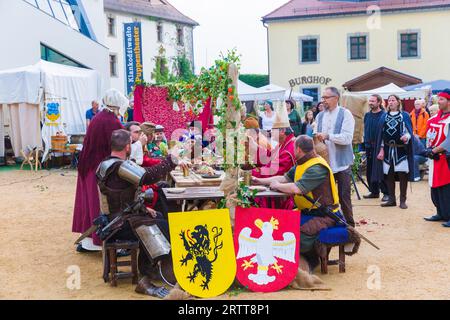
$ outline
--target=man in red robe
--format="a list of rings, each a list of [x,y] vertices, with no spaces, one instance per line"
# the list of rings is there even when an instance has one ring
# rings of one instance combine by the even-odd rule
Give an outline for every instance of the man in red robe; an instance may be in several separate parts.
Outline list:
[[[295,137],[290,125],[287,109],[283,102],[278,108],[274,123],[271,131],[272,139],[278,142],[277,146],[272,149],[269,160],[266,164],[260,167],[253,169],[252,174],[255,182],[260,178],[267,178],[275,176],[282,176],[286,173],[296,164],[295,151]],[[260,207],[270,207],[274,208],[277,206],[275,199],[269,198],[255,198],[256,201]],[[292,197],[290,198],[280,204],[278,209],[291,209],[295,206]]]
[[[429,175],[429,182],[431,189],[431,194],[432,200],[437,210],[436,215],[424,219],[428,221],[445,221],[443,224],[444,227],[450,227],[450,137],[450,89],[446,89],[438,95],[439,111],[437,115],[429,119],[427,126],[427,147],[429,148],[426,155],[430,158]]]
[[[290,125],[287,112],[283,112],[281,108],[277,114],[273,125],[271,134],[273,139],[278,142],[277,146],[271,150],[271,155],[270,157],[263,166],[253,169],[252,176],[258,178],[265,178],[275,176],[282,176],[292,168],[295,164],[295,137]],[[261,161],[265,161],[262,158]]]
[[[90,123],[83,145],[83,149],[79,158],[77,188],[74,209],[72,231],[76,233],[83,233],[91,227],[93,222],[100,214],[100,206],[96,175],[96,170],[99,165],[111,152],[111,137],[113,131],[123,128],[121,123],[118,118],[118,115],[125,111],[128,104],[128,99],[121,93],[114,89],[110,89],[106,93],[103,99],[104,108],[96,116]],[[94,233],[92,238],[85,238],[77,247],[78,252],[101,251],[101,241]]]

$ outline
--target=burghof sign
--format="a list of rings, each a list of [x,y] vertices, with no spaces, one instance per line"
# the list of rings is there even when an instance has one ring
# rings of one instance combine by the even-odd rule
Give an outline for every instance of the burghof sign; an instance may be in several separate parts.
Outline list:
[[[127,94],[133,93],[133,88],[136,82],[143,80],[142,50],[142,43],[141,22],[135,22],[133,23],[124,23],[124,34],[125,56],[126,80],[127,90]]]
[[[55,102],[51,102],[53,103],[48,103],[46,109],[46,115],[45,115],[48,121],[45,123],[48,125],[58,125],[57,121],[59,120],[61,115],[60,112],[60,104]]]
[[[269,209],[264,208],[236,208],[234,239],[237,255],[237,277],[240,283],[249,289],[256,292],[274,292],[280,290],[288,285],[296,278],[299,261],[300,221],[300,212],[296,211]]]
[[[208,210],[191,212],[169,213],[169,222],[174,272],[179,284],[184,290],[197,297],[205,298],[218,296],[226,292],[233,282],[236,274],[236,263],[229,210],[224,208],[219,210]]]
[[[332,80],[333,79],[327,77],[321,76],[304,76],[289,80],[290,87],[294,87],[297,85],[302,85],[309,84],[307,85],[313,84],[328,85]]]

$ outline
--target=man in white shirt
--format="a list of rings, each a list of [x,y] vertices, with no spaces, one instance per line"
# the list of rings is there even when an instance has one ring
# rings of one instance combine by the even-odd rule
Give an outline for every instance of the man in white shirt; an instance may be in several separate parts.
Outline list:
[[[353,215],[351,196],[351,181],[352,173],[351,166],[354,160],[352,144],[355,124],[355,121],[350,111],[340,106],[339,105],[340,94],[337,88],[330,87],[325,89],[322,99],[324,110],[318,114],[316,119],[317,125],[315,134],[318,139],[326,144],[328,149],[330,165],[334,174],[338,187],[340,203],[343,212],[348,224],[355,226]]]
[[[143,133],[141,128],[140,127],[138,122],[130,122],[125,125],[125,128],[129,131],[130,131],[133,143],[131,147],[131,149],[130,160],[134,160],[138,165],[142,165],[144,153],[143,152],[143,148],[147,143],[147,136]]]

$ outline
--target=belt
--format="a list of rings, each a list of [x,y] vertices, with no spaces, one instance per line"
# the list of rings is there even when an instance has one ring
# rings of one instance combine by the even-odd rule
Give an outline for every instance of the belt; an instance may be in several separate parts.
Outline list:
[[[390,143],[387,145],[391,147],[402,148],[406,148],[407,146],[408,145],[400,144],[402,145],[394,143]]]

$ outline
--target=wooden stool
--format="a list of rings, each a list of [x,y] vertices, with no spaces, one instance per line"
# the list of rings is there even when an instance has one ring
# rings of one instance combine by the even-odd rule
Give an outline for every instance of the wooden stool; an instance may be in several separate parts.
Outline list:
[[[107,261],[109,261],[110,268],[110,272],[109,279],[111,286],[116,287],[118,279],[131,278],[133,284],[138,284],[138,267],[137,260],[139,245],[139,243],[134,241],[114,241],[116,242],[106,243],[105,246],[105,253],[108,257]],[[117,256],[117,250],[121,249],[130,250],[131,252],[131,260],[122,261],[118,261]],[[118,267],[122,266],[131,266],[131,272],[119,272]]]
[[[345,273],[345,253],[344,248],[345,244],[342,244],[333,246],[331,245],[327,246],[327,256],[325,257],[320,257],[321,267],[321,273],[323,274],[327,274],[328,272],[328,266],[331,265],[338,265],[339,267],[339,273]],[[332,248],[338,246],[339,248],[339,259],[337,260],[329,260],[329,255],[331,251]]]

